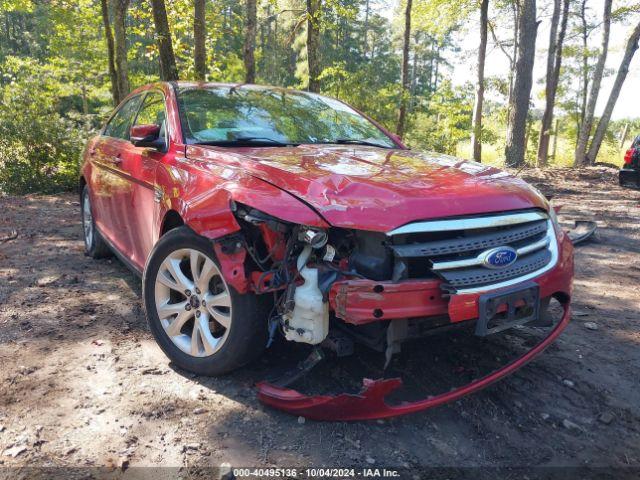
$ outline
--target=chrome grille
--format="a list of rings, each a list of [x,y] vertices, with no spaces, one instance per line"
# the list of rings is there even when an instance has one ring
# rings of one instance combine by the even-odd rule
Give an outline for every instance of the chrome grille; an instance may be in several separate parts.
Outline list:
[[[545,219],[535,222],[493,233],[480,234],[469,237],[456,238],[425,243],[412,244],[395,246],[391,247],[396,253],[404,257],[427,256],[437,256],[475,251],[510,244],[546,232],[547,227]]]
[[[461,293],[499,288],[530,279],[551,268],[557,262],[557,245],[553,226],[547,214],[541,211],[527,211],[500,215],[471,217],[412,223],[387,233],[397,263],[404,266],[396,271],[404,271],[407,278],[440,277],[443,281],[443,287],[446,291]],[[517,261],[504,268],[487,268],[484,264],[485,253],[490,249],[503,246],[513,248],[517,253]]]

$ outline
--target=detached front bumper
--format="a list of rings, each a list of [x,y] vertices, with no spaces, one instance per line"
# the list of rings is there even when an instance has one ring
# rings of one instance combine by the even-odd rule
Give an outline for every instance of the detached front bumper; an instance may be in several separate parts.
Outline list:
[[[537,356],[560,335],[570,320],[570,308],[568,302],[563,305],[564,311],[562,319],[545,339],[525,354],[514,361],[494,372],[457,389],[439,395],[415,402],[406,402],[399,405],[388,405],[384,398],[403,384],[401,378],[375,380],[363,379],[363,390],[358,394],[342,394],[335,396],[308,396],[291,389],[281,388],[265,382],[258,383],[258,395],[260,400],[271,407],[314,420],[331,421],[350,421],[386,418],[418,412],[453,401],[484,388],[515,371]]]
[[[567,235],[562,234],[560,238],[558,262],[555,267],[534,280],[539,286],[541,298],[556,297],[564,308],[562,318],[543,340],[519,358],[491,373],[466,385],[439,395],[415,402],[406,402],[399,405],[388,405],[384,398],[403,384],[400,378],[373,380],[364,378],[362,391],[358,394],[350,394],[307,396],[295,390],[279,387],[264,381],[258,384],[258,398],[264,403],[274,408],[311,419],[337,421],[362,420],[392,417],[417,412],[453,401],[484,388],[515,371],[537,356],[560,335],[570,320],[570,302],[573,273],[573,247]],[[448,298],[443,297],[438,280],[416,281],[397,283],[355,280],[336,282],[330,292],[330,305],[335,314],[345,322],[357,325],[383,320],[448,315],[451,323],[473,320],[478,317],[480,296],[487,292],[453,295]]]

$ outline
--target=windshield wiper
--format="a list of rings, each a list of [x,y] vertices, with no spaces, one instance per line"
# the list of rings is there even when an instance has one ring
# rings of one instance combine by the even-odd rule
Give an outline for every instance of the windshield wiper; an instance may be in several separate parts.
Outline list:
[[[266,137],[238,137],[233,139],[227,140],[203,141],[198,142],[195,144],[201,145],[222,146],[226,147],[243,146],[275,146],[279,147],[290,146],[297,146],[298,144],[291,142],[283,142]]]
[[[347,144],[360,145],[377,147],[382,148],[392,148],[390,146],[378,143],[365,140],[355,139],[334,139],[336,140],[321,143]]]

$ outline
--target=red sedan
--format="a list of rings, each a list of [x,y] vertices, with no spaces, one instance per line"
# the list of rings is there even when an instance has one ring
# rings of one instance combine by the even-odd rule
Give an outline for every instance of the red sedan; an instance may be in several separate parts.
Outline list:
[[[423,401],[389,407],[382,397],[398,386],[400,381],[367,381],[360,395],[309,397],[281,386],[260,383],[260,398],[270,405],[313,418],[353,419],[392,416],[433,406],[479,389],[524,364],[557,337],[568,321],[573,269],[572,244],[560,228],[546,198],[523,181],[492,167],[443,155],[409,150],[394,135],[343,102],[316,94],[270,87],[177,82],[152,84],[135,90],[116,110],[101,131],[87,143],[80,179],[82,215],[86,253],[97,258],[114,253],[141,276],[148,324],[160,347],[177,366],[200,375],[218,375],[234,370],[259,356],[278,334],[289,341],[310,344],[310,349],[333,348],[348,355],[355,340],[393,356],[406,340],[420,333],[458,323],[474,325],[476,336],[491,335],[519,325],[546,325],[550,331],[543,341],[519,359],[462,388]],[[552,296],[564,306],[564,317],[551,326],[545,311]]]

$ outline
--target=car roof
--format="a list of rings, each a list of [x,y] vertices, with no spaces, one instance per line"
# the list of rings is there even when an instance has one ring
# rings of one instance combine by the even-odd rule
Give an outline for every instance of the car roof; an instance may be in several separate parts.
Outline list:
[[[171,85],[179,89],[186,88],[200,88],[204,89],[209,88],[249,88],[253,90],[271,90],[294,93],[306,93],[313,94],[315,93],[303,90],[267,85],[240,83],[207,82],[199,81],[172,81],[170,82],[163,81],[147,84],[139,87],[130,93],[135,94],[154,88],[165,88]]]

